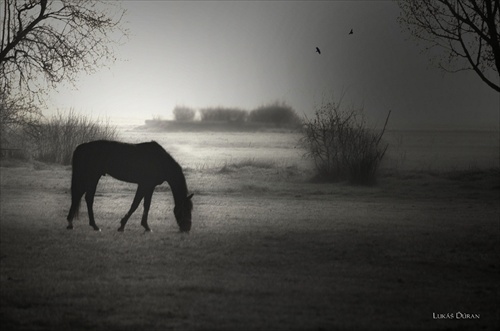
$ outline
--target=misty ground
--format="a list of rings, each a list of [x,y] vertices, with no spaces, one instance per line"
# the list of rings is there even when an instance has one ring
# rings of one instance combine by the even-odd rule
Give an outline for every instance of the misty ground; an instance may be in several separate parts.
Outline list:
[[[69,206],[70,167],[8,160],[1,163],[0,228],[0,320],[5,329],[53,330],[58,329],[108,330],[203,329],[249,330],[253,329],[348,330],[371,329],[495,330],[500,324],[499,309],[499,251],[500,179],[498,168],[470,167],[434,170],[422,166],[415,170],[388,168],[382,170],[378,185],[373,187],[350,186],[344,183],[329,184],[310,181],[311,173],[302,161],[293,162],[296,144],[279,133],[270,138],[234,139],[234,135],[205,135],[203,141],[195,137],[166,136],[157,138],[184,166],[189,188],[194,194],[193,229],[189,235],[180,235],[173,216],[173,199],[166,183],[158,187],[153,197],[149,224],[154,232],[145,234],[140,224],[141,207],[130,219],[124,233],[117,233],[119,221],[132,202],[135,186],[105,176],[98,185],[95,207],[96,221],[103,232],[94,232],[89,225],[84,207],[72,231],[67,231],[65,219]],[[129,132],[129,139],[146,140],[142,133]],[[413,156],[395,153],[392,162]],[[212,149],[203,153],[201,147],[209,142]],[[447,314],[454,314],[452,319],[438,318]]]

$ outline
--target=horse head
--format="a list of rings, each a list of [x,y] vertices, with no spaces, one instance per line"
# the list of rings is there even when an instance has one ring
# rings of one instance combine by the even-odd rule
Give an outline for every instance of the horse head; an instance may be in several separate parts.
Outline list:
[[[193,208],[193,204],[191,200],[193,193],[184,199],[178,204],[174,208],[174,214],[177,222],[179,226],[181,232],[189,232],[191,228],[191,213]]]

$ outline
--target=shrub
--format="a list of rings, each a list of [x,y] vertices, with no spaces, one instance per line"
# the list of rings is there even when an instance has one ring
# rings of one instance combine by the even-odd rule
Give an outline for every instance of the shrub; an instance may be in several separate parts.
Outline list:
[[[216,108],[205,108],[200,110],[201,121],[215,121],[236,122],[244,122],[248,115],[247,111],[235,108],[229,108],[220,107]]]
[[[29,155],[28,151],[29,149],[29,138],[28,133],[25,126],[13,124],[8,125],[4,125],[0,121],[0,146],[2,149],[0,156],[0,158],[8,158],[24,160],[29,160]]]
[[[183,106],[176,106],[173,111],[173,114],[176,121],[191,121],[195,118],[196,111],[190,108]]]
[[[270,123],[280,127],[287,126],[298,126],[300,123],[300,119],[296,113],[293,108],[284,103],[275,102],[274,104],[265,105],[251,111],[249,115],[249,121],[255,122],[266,123]]]
[[[111,140],[116,138],[117,134],[116,127],[112,126],[107,122],[103,123],[98,120],[94,120],[90,117],[76,114],[72,109],[68,114],[58,113],[40,124],[38,128],[37,137],[34,143],[34,158],[39,161],[57,163],[66,165],[71,164],[72,156],[73,151],[79,144],[93,140],[106,139]]]
[[[307,151],[305,156],[312,159],[315,165],[318,178],[331,181],[347,180],[351,183],[356,184],[369,185],[375,183],[377,171],[387,149],[388,145],[382,143],[381,139],[385,131],[390,112],[382,130],[378,133],[367,128],[361,110],[357,110],[352,107],[346,110],[341,107],[341,102],[325,102],[316,110],[314,118],[310,119],[306,117],[303,122],[303,135],[300,141]]]

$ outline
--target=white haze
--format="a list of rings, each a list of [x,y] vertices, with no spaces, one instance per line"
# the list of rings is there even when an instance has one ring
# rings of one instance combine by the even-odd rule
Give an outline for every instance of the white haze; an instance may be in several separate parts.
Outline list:
[[[197,108],[215,106],[237,107],[250,110],[263,104],[279,101],[288,103],[300,114],[312,114],[314,107],[324,98],[337,97],[346,90],[345,102],[363,106],[367,117],[375,124],[383,122],[388,110],[392,110],[390,126],[394,128],[438,129],[443,128],[480,128],[499,129],[499,94],[488,87],[472,72],[444,73],[430,64],[427,53],[422,54],[415,41],[403,32],[397,21],[399,10],[396,3],[387,1],[361,2],[299,2],[295,1],[215,2],[126,1],[122,4],[128,10],[126,18],[131,34],[129,41],[115,51],[119,61],[91,76],[80,76],[76,90],[62,85],[57,94],[53,93],[50,111],[73,108],[77,111],[115,120],[131,120],[139,123],[154,116],[170,118],[172,110],[177,104]],[[321,48],[322,55],[315,53],[315,47]],[[347,34],[353,28],[354,35]]]

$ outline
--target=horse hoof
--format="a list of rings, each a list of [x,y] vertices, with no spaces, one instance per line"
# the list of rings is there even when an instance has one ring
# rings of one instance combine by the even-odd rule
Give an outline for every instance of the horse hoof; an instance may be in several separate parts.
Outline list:
[[[72,230],[73,228],[73,226],[72,225],[68,225],[67,228],[68,230]]]
[[[124,228],[122,227],[121,227],[116,231],[120,232],[124,232]]]
[[[101,229],[97,227],[95,227],[94,230],[100,232],[101,232]]]
[[[145,231],[145,233],[152,232],[152,230],[150,229],[145,229],[144,233]]]

